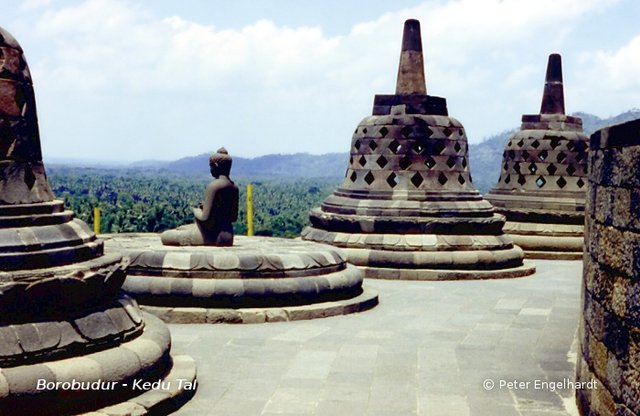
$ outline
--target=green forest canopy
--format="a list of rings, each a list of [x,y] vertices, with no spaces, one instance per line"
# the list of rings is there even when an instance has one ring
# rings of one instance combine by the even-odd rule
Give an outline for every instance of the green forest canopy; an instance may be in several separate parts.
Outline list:
[[[202,201],[204,189],[211,178],[200,176],[148,171],[87,168],[54,167],[49,169],[49,181],[57,198],[64,200],[66,208],[75,212],[76,216],[89,224],[93,224],[93,209],[98,206],[101,211],[101,233],[149,232],[161,232],[193,221],[192,208]],[[246,234],[246,186],[250,181],[253,185],[254,205],[254,234],[287,237],[298,236],[304,226],[309,224],[308,215],[309,209],[319,205],[341,182],[339,178],[330,179],[324,178],[291,180],[276,178],[258,179],[243,179],[235,180],[240,189],[240,209],[238,221],[233,225],[236,234]]]

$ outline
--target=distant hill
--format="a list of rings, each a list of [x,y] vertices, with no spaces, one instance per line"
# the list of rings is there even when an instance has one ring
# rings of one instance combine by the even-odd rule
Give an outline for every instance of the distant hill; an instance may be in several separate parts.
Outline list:
[[[272,154],[250,159],[234,156],[232,172],[234,177],[272,177],[309,178],[317,177],[334,178],[343,177],[349,157],[349,153],[329,153],[321,155],[313,155],[306,153],[297,153],[295,154]],[[194,173],[203,172],[208,175],[208,160],[211,153],[207,153],[196,156],[184,158],[169,163],[163,166],[162,170],[180,173]]]
[[[242,178],[272,177],[283,178],[340,178],[344,176],[349,154],[345,153],[329,153],[321,155],[312,155],[307,153],[285,154],[274,154],[253,158],[234,157],[232,176]],[[515,128],[501,132],[487,138],[483,142],[469,145],[470,164],[472,171],[475,185],[483,193],[487,192],[496,182],[498,178],[504,146],[510,135],[519,129]],[[158,163],[151,161],[145,163],[137,162],[131,165],[148,169],[152,166],[159,170],[183,174],[208,175],[207,169],[209,153],[183,158],[175,161]],[[591,114],[579,112],[572,114],[582,118],[585,132],[588,136],[596,130],[609,125],[640,118],[640,110],[633,109],[624,113],[608,118],[601,118]]]

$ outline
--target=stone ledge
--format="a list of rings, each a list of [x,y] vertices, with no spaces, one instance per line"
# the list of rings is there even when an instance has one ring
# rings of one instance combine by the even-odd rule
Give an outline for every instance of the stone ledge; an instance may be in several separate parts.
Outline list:
[[[361,266],[361,270],[363,270],[365,278],[381,279],[388,280],[406,280],[429,281],[454,280],[467,280],[498,279],[515,278],[528,276],[534,274],[536,270],[535,264],[527,261],[521,266],[512,268],[497,270],[447,270],[425,269],[390,269]]]
[[[269,308],[251,308],[231,309],[172,307],[140,306],[144,311],[152,314],[168,323],[182,324],[193,323],[211,324],[218,323],[258,323],[303,320],[342,315],[365,311],[372,308],[378,304],[378,293],[372,289],[364,288],[363,293],[356,297],[345,300],[326,302],[301,306]]]

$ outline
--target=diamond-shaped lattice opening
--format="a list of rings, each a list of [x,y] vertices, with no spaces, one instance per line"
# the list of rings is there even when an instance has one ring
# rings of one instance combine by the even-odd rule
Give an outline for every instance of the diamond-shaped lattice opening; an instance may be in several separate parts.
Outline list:
[[[401,129],[401,133],[405,138],[409,136],[411,133],[411,128],[407,126],[406,126]]]
[[[574,149],[575,145],[573,142],[569,141],[567,144],[567,149],[571,151]]]
[[[372,140],[369,142],[369,146],[372,151],[376,151],[375,150],[378,146],[376,142],[373,140]]]
[[[512,146],[512,142],[510,140],[507,145],[507,147],[511,147]]]
[[[513,160],[515,157],[515,152],[512,150],[511,149],[508,153],[509,157],[509,159]]]
[[[451,131],[448,127],[444,129],[443,132],[446,137],[450,137],[452,135],[453,131],[452,130]]]
[[[581,177],[577,182],[578,187],[580,188],[584,187],[585,183]]]
[[[355,182],[357,178],[357,176],[356,172],[352,172],[352,174],[350,176],[350,180],[353,182]]]
[[[459,129],[458,132],[460,137],[462,137],[464,135],[464,131],[463,129]]]
[[[514,171],[520,174],[521,172],[520,164],[521,163],[518,162],[514,163],[513,167]]]
[[[521,138],[521,140],[517,142],[517,146],[520,147],[522,147],[524,144],[524,142]]]
[[[375,178],[373,174],[369,171],[365,177],[364,178],[365,182],[369,185],[370,185],[374,182]]]
[[[368,132],[367,128],[363,128],[363,134],[366,134]]]
[[[530,155],[526,150],[521,153],[522,161],[527,161],[529,158]]]
[[[410,179],[414,186],[417,188],[422,184],[424,180],[422,176],[421,176],[419,172],[416,172]]]
[[[422,131],[422,134],[427,138],[431,137],[433,134],[433,130],[430,128],[428,127]]]
[[[430,169],[434,167],[436,165],[436,161],[432,158],[434,157],[429,156],[425,161],[425,165]]]
[[[536,185],[541,188],[542,187],[546,184],[546,180],[541,176],[539,176],[536,180]]]
[[[358,130],[357,127],[354,131],[354,134],[357,134]]]
[[[508,170],[509,165],[507,164],[509,163],[504,163],[503,167],[503,171],[504,169],[505,171]]]
[[[567,173],[569,173],[569,175],[573,175],[576,171],[576,169],[573,165],[569,165],[567,168]]]
[[[543,161],[547,158],[548,154],[548,153],[545,149],[538,154],[538,159],[541,161]]]
[[[586,157],[586,153],[582,152],[577,152],[576,157],[576,161],[578,162],[582,162],[585,158]]]
[[[463,158],[461,163],[464,170],[465,169],[467,168],[467,162],[466,158]]]
[[[537,167],[535,163],[531,163],[528,167],[528,170],[533,174],[535,174],[537,170]]]
[[[565,179],[562,177],[561,177],[556,181],[557,185],[561,188],[563,188],[565,187],[567,183]]]
[[[391,173],[387,178],[386,181],[391,188],[393,188],[398,184],[399,180],[396,174],[395,173]]]
[[[556,166],[554,164],[550,164],[547,166],[547,170],[550,175],[554,175],[557,170]]]
[[[462,185],[466,182],[462,174],[459,174],[458,177],[458,182]]]
[[[446,146],[441,140],[438,140],[434,147],[435,153],[438,155],[442,153],[445,150]]]
[[[550,144],[552,148],[553,149],[554,149],[560,145],[560,141],[559,138],[555,137],[551,139]]]
[[[519,175],[517,183],[518,182],[520,185],[524,185],[526,183],[526,179],[525,179],[524,175]]]
[[[349,163],[349,165],[352,165],[353,163],[353,156],[350,156]]]
[[[388,133],[388,129],[387,128],[383,126],[379,131],[379,132],[381,136],[381,137],[385,137]]]
[[[405,156],[400,160],[399,165],[402,170],[406,170],[407,168],[411,166],[412,162],[409,158]]]
[[[389,148],[392,152],[392,153],[396,154],[401,147],[401,144],[395,139],[389,144]]]
[[[441,185],[445,185],[448,180],[448,178],[441,172],[438,177],[438,181]]]
[[[424,147],[422,143],[416,142],[412,145],[412,150],[417,154],[421,154],[424,149]]]
[[[534,140],[531,144],[531,146],[535,149],[536,149],[540,146],[540,142],[538,140]]]
[[[361,145],[361,144],[360,140],[356,140],[354,144],[355,149],[358,150],[360,149]]]
[[[457,152],[460,152],[461,148],[462,148],[460,144],[457,141],[454,146],[454,150]]]
[[[455,158],[452,156],[451,156],[447,159],[446,163],[449,168],[453,168],[455,166],[456,162]]]
[[[380,156],[376,161],[377,164],[382,168],[383,168],[388,164],[388,160],[383,156]]]
[[[511,179],[510,175],[507,175],[504,180],[505,183],[508,184],[510,183]]]
[[[560,163],[568,156],[563,152],[561,151],[557,156],[556,160],[557,160],[558,163]]]
[[[358,161],[360,165],[364,167],[366,165],[366,161],[367,162],[365,157],[363,156],[362,155]]]

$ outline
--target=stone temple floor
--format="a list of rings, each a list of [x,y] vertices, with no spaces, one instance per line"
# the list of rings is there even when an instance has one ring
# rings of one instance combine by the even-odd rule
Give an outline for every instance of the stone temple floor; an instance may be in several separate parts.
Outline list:
[[[534,276],[507,280],[420,282],[367,280],[367,284],[379,291],[380,305],[363,313],[314,320],[264,324],[170,325],[175,351],[191,355],[197,362],[199,388],[194,398],[174,414],[183,416],[200,415],[433,415],[542,416],[577,415],[573,390],[554,390],[537,384],[535,380],[561,382],[565,379],[574,380],[582,266],[582,261],[538,261]],[[530,382],[517,389],[504,382]],[[492,383],[492,391],[484,388]]]

